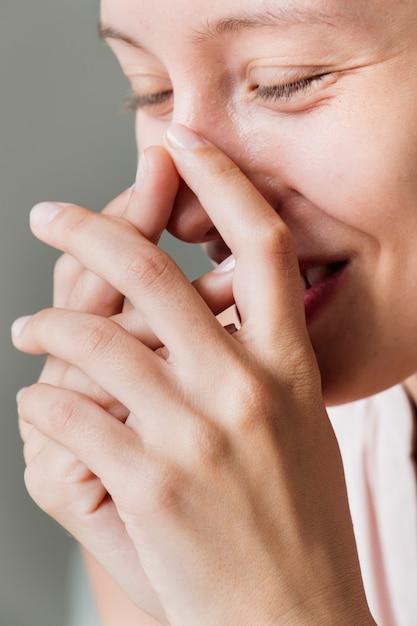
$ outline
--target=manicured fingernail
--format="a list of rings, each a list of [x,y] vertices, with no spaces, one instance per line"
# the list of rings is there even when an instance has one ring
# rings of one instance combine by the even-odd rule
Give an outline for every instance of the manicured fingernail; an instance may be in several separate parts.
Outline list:
[[[27,389],[27,387],[23,387],[17,392],[16,397],[16,402],[19,403],[25,393]]]
[[[206,140],[187,127],[180,124],[172,124],[166,132],[167,139],[171,146],[175,148],[186,149],[192,149],[201,147],[207,144]]]
[[[149,163],[146,155],[145,152],[142,152],[139,158],[139,160],[136,178],[135,185],[140,185],[145,178],[147,174],[149,167]]]
[[[224,273],[233,270],[235,267],[235,259],[233,255],[231,255],[228,257],[213,270],[213,272],[218,273]]]
[[[11,328],[12,336],[14,337],[18,337],[21,333],[28,321],[32,316],[28,315],[30,316],[23,316],[15,320]]]
[[[45,225],[51,221],[58,213],[68,205],[68,203],[61,203],[43,202],[35,205],[32,209],[30,213],[30,221],[31,225],[37,226],[41,226]]]

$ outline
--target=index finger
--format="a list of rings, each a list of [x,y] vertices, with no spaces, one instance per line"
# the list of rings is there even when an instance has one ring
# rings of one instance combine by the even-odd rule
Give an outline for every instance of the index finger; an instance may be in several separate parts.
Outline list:
[[[179,184],[179,178],[171,157],[162,146],[152,146],[141,155],[135,184],[115,198],[103,209],[102,214],[117,217],[122,217],[131,223],[150,241],[157,243],[168,221]],[[58,261],[56,265],[54,287],[54,306],[65,307],[77,310],[109,316],[119,312],[124,298],[103,279],[84,267],[81,263],[69,254],[64,254]]]
[[[231,159],[212,144],[184,126],[173,124],[166,134],[166,145],[181,176],[196,195],[233,254],[236,260],[233,284],[234,295],[242,320],[241,336],[252,342],[256,337],[256,344],[262,348],[271,347],[271,341],[279,340],[281,344],[287,337],[291,344],[295,338],[306,340],[307,336],[299,267],[293,238],[288,228],[277,213]]]
[[[105,316],[110,316],[120,310],[123,300],[122,296],[104,280],[88,270],[72,255],[65,253],[57,261],[54,272],[54,306],[60,308],[64,307],[91,313],[100,313]],[[120,216],[124,213],[132,195],[132,187],[124,191],[106,205],[102,212],[104,215]]]

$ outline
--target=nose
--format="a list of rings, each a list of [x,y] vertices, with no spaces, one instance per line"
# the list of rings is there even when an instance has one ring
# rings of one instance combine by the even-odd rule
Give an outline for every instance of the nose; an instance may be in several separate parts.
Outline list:
[[[211,87],[209,95],[205,90],[199,90],[190,95],[189,91],[184,99],[176,98],[172,121],[186,125],[214,144],[231,158],[250,179],[254,174],[249,166],[250,158],[248,147],[241,132],[237,121],[228,111],[226,106],[217,98],[212,95],[215,90]],[[194,243],[205,243],[219,238],[218,232],[197,198],[184,181],[182,181],[175,201],[168,227],[169,232],[183,241]]]

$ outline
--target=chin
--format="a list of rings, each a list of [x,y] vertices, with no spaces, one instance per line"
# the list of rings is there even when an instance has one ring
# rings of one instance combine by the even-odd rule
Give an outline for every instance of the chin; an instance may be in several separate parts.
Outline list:
[[[322,383],[322,393],[325,404],[329,407],[349,403],[369,397],[404,382],[417,368],[405,368],[399,363],[397,368],[394,361],[386,357],[382,359],[366,359],[366,354],[362,360],[352,356],[337,360],[331,359],[318,360]],[[391,367],[386,367],[389,362]]]

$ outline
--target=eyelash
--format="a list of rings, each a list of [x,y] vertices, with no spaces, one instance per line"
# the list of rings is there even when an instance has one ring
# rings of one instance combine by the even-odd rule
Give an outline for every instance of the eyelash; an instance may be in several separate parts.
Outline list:
[[[281,85],[263,86],[258,86],[253,89],[257,98],[267,101],[274,100],[274,101],[282,99],[290,100],[294,96],[300,93],[306,93],[311,88],[313,84],[322,81],[327,74],[321,74],[290,83]]]
[[[124,107],[127,112],[135,112],[139,109],[150,108],[163,104],[171,98],[173,94],[173,90],[166,90],[164,91],[142,95],[133,93],[129,94],[125,100]]]
[[[313,84],[321,81],[327,74],[322,74],[283,85],[260,86],[253,87],[256,97],[266,101],[276,101],[282,99],[290,100],[294,96],[300,93],[306,93]],[[152,108],[166,103],[173,95],[173,90],[164,90],[164,91],[142,95],[133,93],[129,94],[125,101],[124,105],[125,111],[133,113],[140,109]]]

